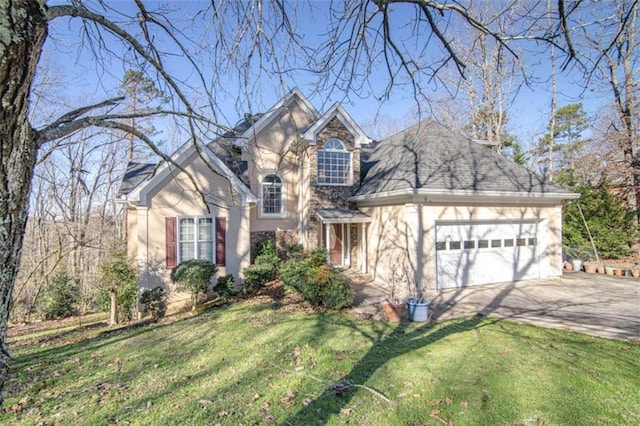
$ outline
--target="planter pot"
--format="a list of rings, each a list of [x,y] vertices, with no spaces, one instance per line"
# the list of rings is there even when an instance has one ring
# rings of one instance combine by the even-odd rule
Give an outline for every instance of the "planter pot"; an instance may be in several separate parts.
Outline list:
[[[569,271],[573,270],[573,267],[571,263],[566,261],[563,264],[564,269]]]
[[[592,273],[592,274],[597,272],[597,266],[598,265],[585,263],[584,265],[584,269],[586,273]]]
[[[583,262],[579,259],[573,259],[571,263],[574,271],[581,271]]]
[[[605,272],[605,267],[602,265],[597,265],[597,273],[602,274],[606,273]]]
[[[632,270],[632,277],[637,278],[639,278],[640,276],[640,270],[636,269]]]
[[[416,322],[425,322],[428,320],[428,316],[430,301],[426,299],[422,298],[418,299],[413,298],[409,298],[406,302],[409,320]]]
[[[632,277],[632,271],[630,270],[625,269],[624,271],[623,269],[623,276],[628,277]]]
[[[403,304],[398,302],[394,302],[386,299],[381,302],[385,320],[389,322],[397,323],[401,321],[402,314]]]
[[[608,275],[613,275],[613,270],[615,269],[611,266],[605,266],[605,273]]]
[[[613,268],[613,275],[616,276],[622,276],[623,274],[623,270],[620,268]]]

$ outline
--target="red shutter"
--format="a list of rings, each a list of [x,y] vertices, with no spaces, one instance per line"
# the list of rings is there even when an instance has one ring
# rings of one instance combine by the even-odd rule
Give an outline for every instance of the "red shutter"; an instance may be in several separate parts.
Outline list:
[[[166,232],[165,236],[166,244],[166,268],[171,269],[175,267],[177,258],[176,223],[176,217],[165,217],[165,225]]]
[[[216,241],[216,266],[225,266],[226,262],[226,218],[222,217],[216,217],[215,227]]]

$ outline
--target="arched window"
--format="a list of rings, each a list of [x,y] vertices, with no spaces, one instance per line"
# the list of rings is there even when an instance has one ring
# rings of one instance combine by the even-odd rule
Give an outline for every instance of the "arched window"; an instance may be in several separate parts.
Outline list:
[[[262,188],[262,213],[265,215],[280,215],[283,213],[282,192],[282,181],[276,174],[271,174],[264,177],[261,184]]]
[[[351,184],[351,153],[345,149],[344,145],[338,139],[332,138],[327,141],[322,149],[317,151],[318,184],[325,185],[347,185]]]

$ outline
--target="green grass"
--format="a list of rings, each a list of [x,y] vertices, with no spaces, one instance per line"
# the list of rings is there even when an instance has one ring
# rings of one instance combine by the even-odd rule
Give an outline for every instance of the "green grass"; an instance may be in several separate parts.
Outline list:
[[[457,425],[598,424],[640,424],[640,345],[492,319],[474,317],[437,324],[392,324],[355,319],[347,315],[292,312],[268,301],[263,304],[245,302],[180,319],[172,323],[147,325],[124,330],[80,329],[76,337],[65,328],[65,339],[15,345],[12,373],[0,422],[32,424],[108,424],[119,422],[134,424],[301,424],[445,424],[450,421]],[[339,396],[329,386],[341,380],[356,384]]]

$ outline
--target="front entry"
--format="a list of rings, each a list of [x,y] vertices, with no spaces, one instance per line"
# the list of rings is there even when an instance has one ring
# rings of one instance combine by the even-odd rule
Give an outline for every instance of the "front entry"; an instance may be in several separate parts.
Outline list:
[[[321,225],[317,241],[319,246],[325,248],[327,252],[327,262],[337,267],[354,268],[366,274],[367,268],[366,255],[367,251],[366,230],[366,225],[371,221],[370,217],[356,210],[336,209],[320,209],[316,211]]]
[[[329,237],[329,255],[331,264],[335,265],[340,266],[344,264],[343,249],[343,224],[330,224]]]

